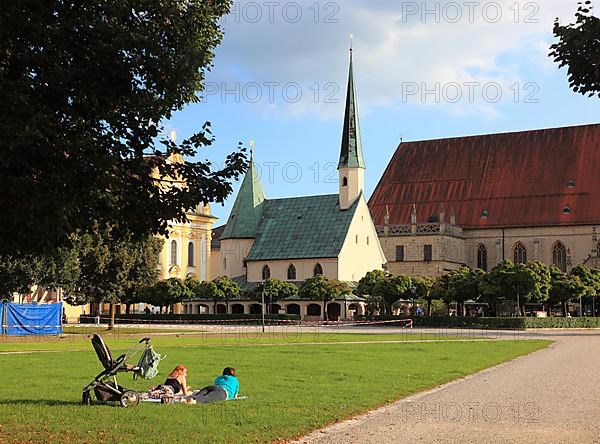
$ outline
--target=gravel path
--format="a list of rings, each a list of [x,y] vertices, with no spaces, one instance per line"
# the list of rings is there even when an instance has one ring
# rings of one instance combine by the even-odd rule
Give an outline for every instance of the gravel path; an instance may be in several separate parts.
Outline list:
[[[600,443],[600,331],[570,331],[566,332],[536,332],[533,336],[556,340],[549,348],[484,371],[466,378],[405,399],[362,416],[315,432],[296,442],[301,443],[475,443],[493,444],[498,443],[565,443],[572,444]]]

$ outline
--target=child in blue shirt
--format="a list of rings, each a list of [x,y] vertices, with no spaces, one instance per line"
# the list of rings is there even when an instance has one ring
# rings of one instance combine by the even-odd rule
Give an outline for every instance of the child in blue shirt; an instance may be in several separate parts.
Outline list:
[[[235,369],[231,367],[226,367],[223,371],[222,375],[218,376],[214,381],[214,385],[205,387],[200,390],[196,391],[191,394],[190,398],[197,403],[207,403],[215,401],[220,401],[233,399],[237,397],[239,392],[239,381],[238,381]]]

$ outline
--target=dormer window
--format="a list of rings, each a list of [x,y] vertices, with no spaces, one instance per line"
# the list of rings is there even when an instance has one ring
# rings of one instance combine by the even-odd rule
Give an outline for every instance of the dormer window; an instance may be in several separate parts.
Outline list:
[[[481,213],[481,218],[483,219],[487,219],[489,215],[489,210],[487,209],[483,209]]]
[[[570,188],[574,188],[575,186],[575,182],[574,178],[572,178],[568,180],[567,187]]]
[[[563,210],[563,214],[567,215],[571,214],[572,210],[570,206],[571,205],[566,205]]]

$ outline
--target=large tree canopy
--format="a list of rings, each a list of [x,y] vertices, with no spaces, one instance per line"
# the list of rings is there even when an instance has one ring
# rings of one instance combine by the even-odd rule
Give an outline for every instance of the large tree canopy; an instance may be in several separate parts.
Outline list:
[[[231,191],[231,182],[244,170],[245,160],[243,149],[230,154],[221,168],[215,169],[207,162],[169,162],[169,155],[175,153],[190,159],[201,147],[211,145],[214,141],[208,122],[194,135],[178,144],[164,136],[163,122],[188,103],[198,101],[206,72],[210,69],[215,49],[222,39],[219,19],[229,11],[230,0],[113,0],[99,1],[22,0],[3,4],[0,10],[0,178],[0,255],[22,254],[62,246],[75,231],[88,231],[94,223],[143,236],[152,233],[165,233],[168,220],[184,220],[186,212],[201,202],[222,202]],[[173,178],[188,186],[170,186],[156,177]]]
[[[569,83],[573,90],[584,95],[589,94],[590,97],[596,95],[600,96],[600,19],[592,14],[591,1],[580,2],[576,16],[576,24],[561,25],[557,18],[555,22],[553,32],[558,42],[552,45],[550,55],[560,67],[567,66]]]

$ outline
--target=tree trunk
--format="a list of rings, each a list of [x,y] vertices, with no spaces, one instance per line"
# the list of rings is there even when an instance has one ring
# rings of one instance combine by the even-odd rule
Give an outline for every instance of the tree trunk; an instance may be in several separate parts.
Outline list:
[[[328,321],[327,310],[327,302],[325,299],[323,302],[323,319],[326,321]]]
[[[566,317],[567,315],[567,303],[565,302],[561,302],[562,308],[563,317]]]
[[[110,314],[110,318],[109,322],[108,329],[109,330],[113,329],[115,322],[115,304],[111,302],[109,305],[110,309],[109,308]]]
[[[129,315],[131,311],[131,304],[126,304],[126,314]]]
[[[430,317],[432,316],[432,301],[430,300],[428,300],[427,312],[427,316]]]

